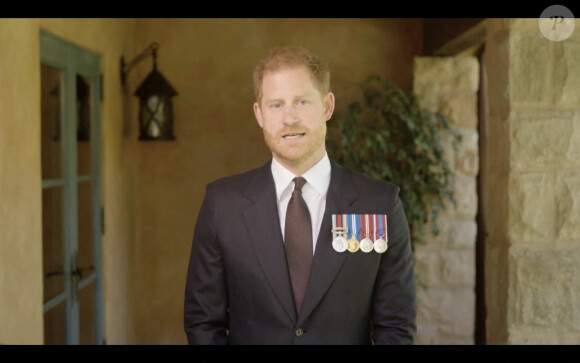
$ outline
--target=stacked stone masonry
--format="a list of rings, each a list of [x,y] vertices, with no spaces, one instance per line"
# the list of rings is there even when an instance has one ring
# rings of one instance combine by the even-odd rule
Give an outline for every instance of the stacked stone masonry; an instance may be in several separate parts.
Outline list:
[[[456,206],[448,202],[438,220],[439,234],[427,236],[425,244],[416,246],[415,252],[418,283],[418,331],[415,344],[474,344],[475,314],[475,245],[477,230],[475,219],[477,211],[477,187],[476,180],[479,168],[477,120],[477,94],[479,86],[479,66],[477,58],[470,56],[456,57],[423,57],[415,59],[414,80],[414,90],[421,98],[422,105],[433,111],[439,112],[449,117],[454,121],[453,128],[462,135],[462,141],[457,151],[453,150],[450,141],[447,145],[445,155],[454,174],[454,190]]]
[[[580,242],[580,32],[577,28],[568,39],[552,42],[538,33],[537,19],[524,19],[512,22],[509,32],[509,83],[510,111],[507,120],[510,132],[509,216],[508,231],[509,248],[508,324],[508,344],[580,344]]]

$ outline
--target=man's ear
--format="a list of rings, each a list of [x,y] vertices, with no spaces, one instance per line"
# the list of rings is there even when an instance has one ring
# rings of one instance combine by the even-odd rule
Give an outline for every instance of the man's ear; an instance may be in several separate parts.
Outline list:
[[[326,121],[330,120],[331,116],[332,117],[335,105],[335,98],[333,93],[329,92],[325,97],[323,101],[324,107],[324,112]]]
[[[263,124],[262,119],[261,110],[259,105],[258,102],[255,102],[253,106],[254,113],[257,121],[260,127],[263,128]]]

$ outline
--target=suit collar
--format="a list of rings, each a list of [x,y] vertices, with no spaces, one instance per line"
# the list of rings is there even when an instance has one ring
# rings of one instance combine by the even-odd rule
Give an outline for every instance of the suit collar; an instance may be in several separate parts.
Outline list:
[[[270,167],[270,161],[256,171],[244,191],[244,195],[252,202],[251,206],[243,212],[243,216],[252,248],[265,277],[278,300],[290,318],[293,322],[296,317],[292,291],[281,230],[278,211],[275,186]]]
[[[272,159],[267,162],[260,167],[259,167],[250,179],[247,185],[243,189],[243,193],[248,199],[254,203],[258,200],[262,198],[268,192],[268,188],[272,187],[275,193],[274,183],[271,171],[271,165]]]

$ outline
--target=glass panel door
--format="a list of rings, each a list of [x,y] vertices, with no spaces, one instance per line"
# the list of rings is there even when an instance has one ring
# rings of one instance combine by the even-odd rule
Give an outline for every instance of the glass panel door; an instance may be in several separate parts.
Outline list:
[[[41,32],[41,117],[43,212],[44,331],[45,344],[103,344],[102,313],[101,225],[100,178],[100,132],[99,127],[100,61],[97,55],[45,32]]]
[[[61,86],[63,75],[60,69],[46,65],[41,65],[41,149],[42,153],[41,162],[43,184],[42,199],[43,265],[44,287],[44,303],[50,303],[51,308],[46,311],[44,326],[45,344],[66,344],[66,319],[65,308],[68,282],[64,270],[64,221],[63,164],[62,121],[62,107]]]

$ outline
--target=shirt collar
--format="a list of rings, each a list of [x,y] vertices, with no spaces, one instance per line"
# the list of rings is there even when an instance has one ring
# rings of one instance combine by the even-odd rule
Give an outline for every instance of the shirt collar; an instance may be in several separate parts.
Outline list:
[[[310,186],[323,197],[326,193],[330,182],[331,166],[327,153],[326,152],[322,159],[310,169],[302,175]],[[292,181],[296,175],[295,175],[287,169],[274,158],[272,158],[271,169],[273,176],[278,200],[282,199],[284,193],[290,186]]]

